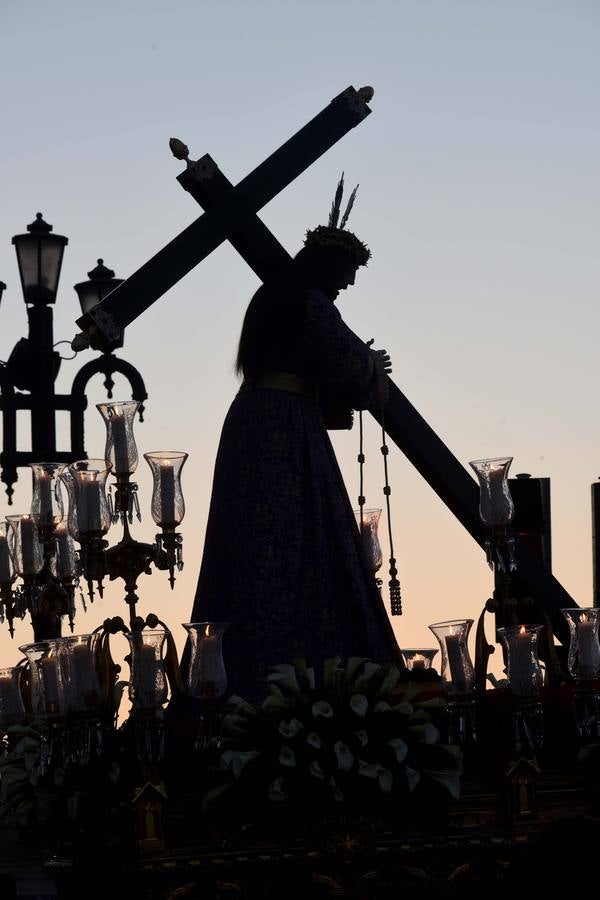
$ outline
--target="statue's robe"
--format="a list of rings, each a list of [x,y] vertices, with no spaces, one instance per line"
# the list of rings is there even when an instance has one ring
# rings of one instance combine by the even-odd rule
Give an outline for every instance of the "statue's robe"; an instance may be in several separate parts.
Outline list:
[[[225,420],[218,452],[202,563],[191,621],[230,621],[224,640],[224,654],[228,677],[228,692],[254,699],[264,694],[269,666],[303,657],[313,666],[332,656],[364,656],[381,663],[397,659],[398,648],[384,605],[361,549],[358,528],[318,402],[319,392],[326,394],[329,408],[337,402],[341,410],[367,408],[375,399],[375,377],[371,353],[364,343],[346,326],[332,300],[317,290],[302,290],[291,305],[271,291],[256,294],[248,312],[259,349],[259,367],[234,400]],[[261,380],[269,382],[269,373],[292,373],[306,388],[302,391],[260,386]]]

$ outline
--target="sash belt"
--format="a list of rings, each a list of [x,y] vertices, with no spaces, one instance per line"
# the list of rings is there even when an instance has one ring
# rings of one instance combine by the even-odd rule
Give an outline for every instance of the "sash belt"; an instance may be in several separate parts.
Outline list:
[[[256,389],[271,389],[284,391],[311,396],[315,396],[315,388],[308,381],[293,373],[281,372],[270,372],[249,381],[244,381],[240,388],[240,393]]]

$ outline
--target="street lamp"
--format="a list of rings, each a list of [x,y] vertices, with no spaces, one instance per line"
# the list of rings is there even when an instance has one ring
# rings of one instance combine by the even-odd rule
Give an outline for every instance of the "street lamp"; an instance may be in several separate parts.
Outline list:
[[[74,288],[78,295],[82,313],[85,314],[103,300],[110,292],[123,283],[123,279],[114,278],[115,272],[104,265],[104,261],[100,257],[97,261],[97,266],[88,273],[88,280],[75,285]],[[123,346],[123,334],[118,338],[109,342],[112,350]]]
[[[147,395],[141,375],[130,363],[113,355],[113,351],[123,345],[122,335],[115,341],[103,343],[102,352],[80,369],[68,394],[56,394],[54,385],[63,359],[55,349],[53,329],[53,311],[67,238],[53,233],[52,225],[45,222],[41,213],[37,213],[35,221],[27,226],[27,233],[13,236],[29,327],[28,337],[19,339],[6,363],[0,363],[0,410],[2,414],[2,451],[0,455],[1,479],[5,484],[10,505],[19,467],[50,460],[56,463],[69,463],[87,456],[84,446],[84,412],[87,405],[86,390],[89,380],[97,373],[105,374],[104,382],[109,400],[112,396],[113,374],[118,371],[130,382],[133,399],[142,404]],[[89,281],[75,285],[84,312],[102,299],[121,282],[100,260],[98,266],[89,273]],[[70,413],[70,451],[58,451],[56,445],[56,413],[59,409]],[[31,450],[24,451],[17,448],[17,413],[20,409],[29,411],[31,418]],[[0,300],[5,287],[4,283],[0,282]]]
[[[44,305],[55,302],[64,251],[68,238],[52,233],[53,226],[45,222],[41,213],[37,213],[35,221],[26,227],[28,233],[14,236],[11,241],[15,246],[24,298],[26,303]]]

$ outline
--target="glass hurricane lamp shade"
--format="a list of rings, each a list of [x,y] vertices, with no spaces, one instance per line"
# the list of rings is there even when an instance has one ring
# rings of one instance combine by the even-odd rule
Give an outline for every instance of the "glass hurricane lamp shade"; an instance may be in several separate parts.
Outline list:
[[[127,634],[131,650],[131,676],[129,684],[129,697],[134,707],[144,709],[157,709],[165,703],[168,697],[168,688],[163,651],[167,635],[167,631],[142,629],[142,631],[134,631]]]
[[[539,663],[538,641],[542,626],[538,625],[516,625],[498,628],[497,633],[505,649],[506,669],[509,689],[516,697],[527,698],[534,697],[538,695],[543,685],[543,675]]]
[[[468,636],[473,623],[473,619],[464,619],[435,623],[428,626],[437,639],[440,645],[442,657],[441,677],[449,693],[467,694],[473,690],[475,682],[475,672],[468,648]]]
[[[68,527],[71,537],[78,541],[88,535],[103,535],[108,531],[112,520],[106,494],[106,481],[112,465],[105,459],[90,459],[78,461],[70,465],[66,471],[62,473],[62,479],[67,489],[69,500]]]
[[[34,577],[42,570],[44,563],[44,547],[39,538],[37,523],[29,514],[7,516],[7,521],[11,529],[10,536],[10,549],[14,571],[18,576],[26,578]]]
[[[186,690],[189,695],[205,703],[215,702],[224,696],[227,688],[227,675],[223,658],[222,645],[223,636],[229,624],[228,622],[202,622],[198,623],[183,623],[183,627],[187,630],[189,636],[191,648],[189,664],[186,675]]]
[[[480,492],[480,502],[479,506],[480,518],[487,527],[489,535],[486,544],[487,561],[492,569],[495,563],[499,572],[513,572],[517,568],[515,553],[514,538],[507,530],[514,517],[515,509],[508,482],[508,473],[513,457],[502,457],[473,461],[469,464],[476,474],[479,482]]]
[[[185,507],[181,486],[181,471],[188,457],[188,453],[176,451],[157,451],[143,454],[152,471],[153,481],[153,490],[151,504],[151,512],[154,522],[164,528],[174,528],[184,519]]]
[[[57,550],[56,557],[56,574],[59,579],[64,582],[70,582],[75,580],[79,576],[78,559],[73,539],[65,523],[61,522],[55,528],[55,537]]]
[[[28,233],[14,236],[12,242],[16,251],[24,299],[26,303],[43,305],[55,302],[65,245],[69,242],[66,237],[52,233],[52,226],[44,221],[41,213],[37,213],[35,221],[26,227]]]
[[[574,608],[561,610],[569,625],[570,635],[570,641],[568,657],[568,664],[569,672],[575,680],[592,680],[600,677],[600,643],[599,639],[600,613],[600,608]]]
[[[501,526],[508,526],[513,520],[515,510],[508,483],[508,473],[513,457],[503,457],[471,461],[469,464],[476,474],[479,482],[480,492],[480,501],[479,510],[482,521],[491,529]]]
[[[438,651],[437,649],[415,648],[405,648],[401,650],[408,671],[423,671],[432,669],[433,660]]]
[[[63,501],[60,486],[60,476],[65,467],[63,463],[43,462],[30,464],[33,475],[33,489],[31,509],[31,516],[40,528],[46,528],[51,527],[62,521],[64,513]]]
[[[25,645],[18,648],[26,655],[30,665],[31,714],[33,719],[52,717],[66,712],[64,701],[64,695],[58,653],[60,639],[53,639]]]
[[[74,713],[93,712],[98,708],[100,701],[100,686],[96,670],[94,650],[95,644],[95,636],[89,634],[68,636],[57,641],[57,647],[60,672],[60,678],[62,693],[62,707],[66,713]]]
[[[4,731],[11,726],[21,724],[25,721],[26,715],[21,692],[21,675],[23,671],[21,666],[0,668],[0,732]]]
[[[381,546],[378,537],[378,530],[382,509],[362,509],[362,523],[361,520],[361,509],[354,510],[355,517],[359,530],[363,555],[369,568],[374,574],[380,569],[383,562],[383,555]]]
[[[12,581],[12,569],[11,556],[9,547],[8,534],[9,525],[8,522],[0,522],[0,585],[10,585]]]
[[[117,476],[124,476],[132,474],[138,466],[138,454],[133,431],[133,424],[140,405],[139,401],[116,401],[108,403],[98,404],[97,408],[100,412],[104,420],[107,433],[106,440],[105,457],[112,465],[112,471]]]

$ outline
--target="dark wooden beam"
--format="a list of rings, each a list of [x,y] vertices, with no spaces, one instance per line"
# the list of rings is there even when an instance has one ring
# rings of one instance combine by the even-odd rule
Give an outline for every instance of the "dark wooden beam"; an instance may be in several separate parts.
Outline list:
[[[80,328],[89,334],[95,347],[94,330],[99,330],[98,338],[112,339],[222,243],[236,229],[239,212],[257,212],[371,112],[361,92],[349,87],[306,125],[247,176],[215,206],[189,226],[112,292],[92,310],[76,321]]]
[[[385,424],[388,435],[479,545],[485,546],[486,532],[479,516],[479,490],[476,482],[395,384],[391,382],[389,399],[385,409]],[[516,537],[516,551],[520,578],[531,594],[546,610],[551,620],[556,635],[563,641],[567,639],[568,629],[560,609],[577,605],[570,595],[523,540]],[[291,257],[257,216],[246,212],[228,239],[260,278],[289,262]],[[178,176],[178,181],[204,209],[210,209],[225,195],[235,189],[210,156],[205,156],[194,166]],[[251,228],[246,227],[250,216]],[[381,424],[381,416],[374,415]]]

